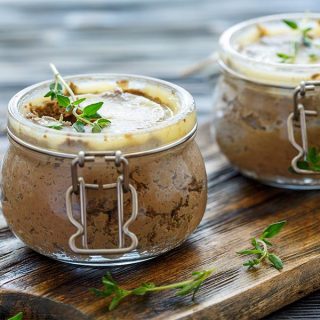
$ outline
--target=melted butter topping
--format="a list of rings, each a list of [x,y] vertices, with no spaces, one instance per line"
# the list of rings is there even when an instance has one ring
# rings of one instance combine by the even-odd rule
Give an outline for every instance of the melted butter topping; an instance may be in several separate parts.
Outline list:
[[[196,115],[192,97],[183,89],[160,80],[126,75],[122,77],[118,75],[88,76],[74,77],[70,85],[77,99],[84,97],[87,99],[80,104],[80,109],[94,103],[104,101],[103,105],[98,111],[100,116],[112,122],[99,133],[93,133],[91,125],[84,125],[85,132],[78,132],[71,126],[77,119],[71,112],[67,112],[65,108],[60,108],[56,100],[52,100],[43,97],[48,90],[48,84],[46,83],[26,89],[14,97],[9,104],[9,115],[8,128],[15,135],[24,141],[36,146],[55,151],[75,154],[82,150],[97,151],[103,151],[120,150],[125,153],[137,152],[154,149],[174,142],[184,137],[193,130],[196,124]],[[60,121],[63,112],[63,126],[57,130],[48,125],[52,121]],[[27,89],[31,90],[26,94]]]
[[[225,31],[220,39],[221,48],[220,53],[221,65],[227,72],[256,83],[292,88],[296,87],[301,81],[315,80],[320,78],[320,14],[288,14],[263,17],[241,23]]]
[[[126,92],[120,93],[107,92],[107,93],[95,95],[90,94],[78,96],[86,98],[85,102],[82,107],[100,101],[105,103],[98,112],[102,117],[111,120],[111,125],[104,129],[103,130],[107,133],[124,133],[133,132],[153,127],[157,123],[162,122],[173,116],[173,112],[169,107],[151,100],[146,97]]]
[[[283,22],[279,21],[269,25],[256,25],[256,32],[251,34],[249,38],[238,45],[238,51],[244,55],[257,61],[273,63],[307,64],[320,63],[320,26],[318,21],[308,21],[298,20],[296,24],[300,25],[298,30],[292,29]],[[304,44],[303,39],[303,30],[310,29],[306,34],[308,38],[308,45]],[[288,56],[288,59],[281,58],[278,54]]]

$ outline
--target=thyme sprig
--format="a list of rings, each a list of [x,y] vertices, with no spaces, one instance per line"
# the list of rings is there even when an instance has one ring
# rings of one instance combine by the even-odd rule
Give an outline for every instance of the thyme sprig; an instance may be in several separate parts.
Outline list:
[[[277,53],[277,56],[281,59],[280,62],[283,63],[294,63],[295,59],[295,55],[290,55],[283,53]]]
[[[313,28],[311,27],[302,28],[298,23],[292,20],[288,20],[284,19],[283,22],[292,29],[295,30],[299,31],[301,35],[301,42],[304,46],[309,47],[312,45],[312,38],[309,33]]]
[[[94,288],[90,289],[96,296],[101,297],[111,297],[108,307],[109,311],[113,310],[118,306],[121,301],[130,296],[142,296],[154,292],[162,291],[167,290],[172,290],[177,289],[176,296],[184,296],[192,292],[192,299],[194,301],[195,295],[201,286],[207,278],[211,276],[215,269],[208,269],[210,270],[197,271],[192,273],[192,279],[184,281],[161,286],[157,286],[151,282],[147,283],[143,283],[139,286],[133,289],[128,290],[121,287],[119,285],[113,278],[109,272],[102,278],[102,282],[104,286],[103,290],[99,290]]]
[[[98,112],[101,108],[104,102],[97,102],[86,106],[82,109],[79,108],[82,103],[87,99],[85,98],[77,99],[74,93],[71,88],[62,77],[55,66],[53,64],[49,64],[54,74],[55,80],[49,87],[49,92],[46,93],[44,97],[49,97],[53,100],[57,101],[60,108],[64,108],[67,113],[72,113],[76,119],[76,122],[72,125],[75,130],[79,132],[85,132],[85,125],[91,125],[93,133],[99,133],[107,126],[111,123],[110,120],[101,117],[101,116]],[[63,123],[63,113],[60,118],[57,122],[50,125],[47,127],[53,128],[57,130],[61,130]],[[64,87],[69,95],[70,96],[65,95],[63,91]]]
[[[306,159],[305,160],[301,160],[297,162],[297,167],[301,169],[306,170],[316,171],[320,172],[320,149],[319,149],[315,147],[310,147],[306,155]]]
[[[14,315],[14,316],[9,318],[8,320],[23,320],[23,313],[21,312],[17,313],[19,314]]]
[[[256,255],[256,257],[245,262],[243,265],[248,267],[250,269],[260,265],[260,263],[267,259],[275,269],[280,270],[283,268],[283,263],[281,259],[276,255],[269,252],[269,248],[273,245],[268,239],[272,238],[278,234],[286,223],[286,221],[281,221],[272,224],[267,227],[259,238],[252,238],[251,241],[253,248],[247,249],[237,252],[238,254],[243,255]]]
[[[299,50],[301,46],[310,47],[312,46],[312,38],[309,32],[313,30],[314,29],[310,27],[302,28],[296,21],[284,19],[283,22],[284,23],[290,28],[299,32],[301,36],[301,40],[299,41],[294,41],[292,42],[293,48],[293,52],[294,53],[290,54],[279,52],[275,54],[281,59],[280,62],[283,63],[294,63],[298,54]],[[310,61],[312,59],[309,54]]]

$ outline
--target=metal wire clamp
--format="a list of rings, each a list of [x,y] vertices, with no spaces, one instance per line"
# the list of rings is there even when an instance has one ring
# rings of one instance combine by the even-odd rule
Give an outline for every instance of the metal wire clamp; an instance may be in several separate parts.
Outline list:
[[[129,230],[129,226],[136,219],[138,212],[138,201],[136,189],[129,183],[129,177],[128,160],[124,157],[120,151],[99,153],[80,151],[77,157],[72,160],[71,167],[72,184],[68,189],[66,193],[66,210],[67,216],[70,221],[78,230],[69,239],[69,248],[75,253],[87,255],[105,255],[124,254],[136,249],[138,242],[136,235]],[[107,248],[88,249],[88,243],[86,189],[99,189],[100,184],[91,184],[85,183],[84,177],[79,177],[78,172],[78,167],[84,167],[86,162],[94,162],[97,156],[103,157],[106,162],[112,161],[118,169],[119,175],[115,183],[105,184],[101,186],[103,190],[116,189],[117,193],[118,232],[118,248]],[[124,223],[124,213],[123,196],[124,192],[130,192],[131,196],[132,211],[129,219]],[[80,222],[74,218],[72,204],[72,194],[79,195],[80,201]],[[131,238],[131,244],[125,248],[125,237]],[[76,244],[76,240],[81,236],[81,249]]]
[[[290,142],[293,146],[299,153],[292,159],[291,164],[292,169],[297,173],[304,174],[319,174],[319,172],[311,170],[300,169],[297,165],[298,161],[305,160],[307,156],[308,150],[308,138],[307,131],[306,116],[313,116],[317,115],[317,112],[313,110],[305,110],[304,105],[300,101],[306,96],[307,92],[315,90],[317,86],[320,86],[320,81],[302,81],[295,89],[293,97],[294,106],[294,110],[289,116],[287,120],[287,124],[288,136]],[[300,131],[302,146],[296,141],[294,134],[294,128],[300,125]]]

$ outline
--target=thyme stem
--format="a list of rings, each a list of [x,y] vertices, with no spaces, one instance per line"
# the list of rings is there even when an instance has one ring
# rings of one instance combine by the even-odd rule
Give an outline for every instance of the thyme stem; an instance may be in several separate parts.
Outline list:
[[[65,88],[69,94],[73,102],[76,101],[76,98],[71,88],[70,87],[62,77],[61,75],[54,64],[53,63],[49,63],[50,67],[51,68],[54,75],[55,79],[60,81],[61,83]],[[57,80],[56,82],[56,87],[57,85]]]

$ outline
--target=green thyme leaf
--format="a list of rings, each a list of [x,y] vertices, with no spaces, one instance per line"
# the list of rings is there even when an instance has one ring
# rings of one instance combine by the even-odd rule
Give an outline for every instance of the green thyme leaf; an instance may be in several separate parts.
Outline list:
[[[49,89],[52,91],[62,92],[63,88],[61,84],[59,83],[55,84],[57,83],[54,82],[49,85]]]
[[[71,112],[73,110],[74,106],[71,104],[69,105],[65,108],[66,112]]]
[[[281,259],[277,256],[275,254],[271,254],[271,252],[268,256],[268,258],[271,263],[277,270],[281,270],[283,267],[283,263]]]
[[[95,133],[100,133],[104,127],[108,126],[111,122],[109,120],[102,118],[101,118],[97,120],[93,123],[92,132]]]
[[[244,250],[237,252],[238,254],[245,255],[258,254],[262,254],[263,252],[262,250],[258,249],[248,249]]]
[[[46,127],[51,128],[57,130],[62,130],[63,128],[64,127],[60,124],[51,124],[53,125],[49,125]]]
[[[89,116],[87,115],[83,115],[82,117],[89,120],[98,119],[102,118],[101,117],[98,113],[96,113]]]
[[[299,28],[297,23],[295,21],[291,20],[284,19],[283,22],[290,27],[290,28],[295,30]]]
[[[258,244],[257,239],[253,238],[252,237],[251,242],[252,245],[255,249],[260,250],[261,248],[262,247]]]
[[[52,83],[49,86],[50,91],[45,94],[44,97],[50,97],[52,101],[53,100],[56,99],[58,94],[62,94],[62,87],[60,83],[54,83],[56,82]]]
[[[157,286],[153,283],[145,283],[143,284],[139,287],[136,288],[132,290],[132,293],[135,295],[145,295],[148,291],[148,290],[156,287]]]
[[[316,164],[318,161],[318,156],[317,149],[314,147],[310,147],[312,148],[309,148],[306,159],[313,164]]]
[[[103,103],[104,102],[96,102],[98,103],[94,103],[87,106],[83,109],[83,114],[86,116],[90,116],[96,114],[101,107],[102,107]]]
[[[111,311],[115,309],[123,299],[132,294],[131,291],[123,290],[122,289],[117,292],[117,293],[113,298],[110,304],[109,305],[109,311]]]
[[[102,128],[104,128],[111,124],[111,121],[107,119],[103,118],[99,119],[95,122]]]
[[[85,98],[81,98],[73,102],[73,105],[78,105],[85,101],[87,99]]]
[[[252,268],[260,264],[260,260],[258,259],[253,259],[251,260],[246,261],[248,262],[243,263],[243,266],[248,266],[246,267]]]
[[[312,44],[312,40],[311,42],[310,38],[307,37],[303,37],[303,45],[307,47],[311,47]]]
[[[297,163],[297,167],[300,169],[307,170],[309,170],[309,165],[307,161],[298,161]],[[293,171],[295,174],[294,170]]]
[[[43,96],[46,97],[51,97],[53,93],[54,92],[50,91],[48,92]]]
[[[57,93],[53,91],[49,91],[44,97],[50,97],[52,101],[53,100],[56,99],[57,95]]]
[[[53,84],[52,82],[49,86],[49,88],[52,92],[53,90],[54,92],[56,85],[55,81]]]
[[[193,277],[193,280],[189,283],[185,283],[178,286],[179,289],[176,294],[178,296],[183,296],[192,293],[192,300],[194,300],[195,296],[195,295],[198,291],[200,287],[207,278],[212,275],[212,270],[206,270],[202,271],[197,271],[192,273]]]
[[[184,296],[188,294],[193,292],[195,289],[198,290],[197,288],[197,284],[195,283],[191,283],[189,284],[184,286],[180,289],[177,291],[176,295],[179,296]]]
[[[292,56],[289,55],[284,53],[277,53],[277,55],[279,58],[286,59],[290,59]]]
[[[288,62],[293,63],[295,59],[295,56],[294,55],[290,55],[283,53],[277,53],[277,55],[281,60],[282,63]]]
[[[14,316],[9,318],[8,320],[23,320],[23,314],[24,313],[20,312]]]
[[[309,47],[312,45],[312,39],[308,34],[312,29],[313,28],[309,27],[302,30],[302,41],[304,46]]]
[[[84,123],[80,121],[76,121],[72,126],[76,131],[81,133],[85,132],[84,125]]]
[[[106,295],[105,291],[94,288],[90,288],[89,291],[96,295],[98,297],[106,297],[110,295]]]
[[[302,30],[303,35],[308,35],[308,34],[312,29],[312,27],[308,27]]]
[[[263,232],[261,239],[270,238],[274,237],[276,235],[280,232],[284,225],[285,225],[286,221],[279,221],[281,222],[274,223],[268,226]]]
[[[94,123],[92,127],[92,133],[100,133],[102,130],[100,126],[96,123]]]
[[[273,244],[264,238],[261,240],[269,246],[273,246],[271,245]]]
[[[62,95],[58,94],[57,97],[57,99],[59,106],[66,108],[67,107],[71,104],[71,102],[69,98],[69,97]]]
[[[118,285],[114,279],[112,277],[111,273],[109,272],[102,278],[102,282],[104,286],[104,290],[105,296],[108,296],[112,294],[116,291],[117,291]]]

